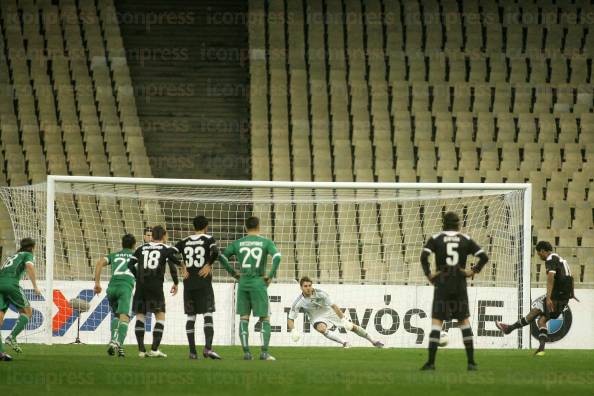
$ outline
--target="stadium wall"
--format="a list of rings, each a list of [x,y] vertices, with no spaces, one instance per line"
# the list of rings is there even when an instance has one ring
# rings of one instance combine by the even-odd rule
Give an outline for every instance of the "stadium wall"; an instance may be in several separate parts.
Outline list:
[[[427,343],[433,288],[427,286],[379,285],[328,285],[320,287],[336,299],[337,305],[347,310],[352,321],[366,328],[373,337],[381,339],[388,347],[425,347]],[[59,281],[54,283],[52,328],[54,343],[71,343],[76,337],[78,313],[71,308],[68,301],[76,297],[89,301],[91,310],[81,314],[80,329],[82,342],[92,344],[107,344],[109,337],[109,309],[105,294],[94,296],[91,283],[75,281]],[[517,317],[517,290],[512,288],[468,288],[470,309],[477,348],[517,348],[517,335],[504,336],[495,328],[495,321],[513,322]],[[557,341],[550,343],[550,348],[579,349],[594,349],[594,290],[580,290],[577,296],[581,302],[571,301],[569,310],[558,320],[550,323],[552,337]],[[304,334],[298,345],[291,342],[286,329],[287,314],[294,300],[299,294],[298,284],[272,284],[269,289],[271,320],[273,328],[271,345],[334,346],[315,331],[301,314],[297,321],[297,327]],[[237,345],[238,320],[234,308],[235,284],[227,283],[214,284],[217,311],[214,315],[215,345]],[[186,345],[185,324],[186,318],[183,312],[183,292],[171,297],[166,291],[167,315],[163,344]],[[21,339],[24,342],[45,342],[43,307],[46,303],[42,297],[35,296],[25,283],[25,291],[34,309],[34,315]],[[461,334],[450,322],[447,326],[450,337],[450,348],[463,348]],[[16,311],[9,310],[2,330],[11,329],[17,317]],[[352,334],[342,334],[354,346],[367,346],[367,341]],[[203,343],[202,325],[200,317],[197,322],[197,344]],[[255,346],[261,345],[255,332],[250,332],[250,344]],[[545,289],[532,289],[532,300],[545,293]],[[126,341],[132,344],[136,342],[131,330]],[[147,333],[145,343],[151,343],[151,334]],[[152,328],[152,321],[147,322],[147,332]],[[163,289],[168,291],[172,284],[166,284]],[[251,327],[257,322],[252,319]]]

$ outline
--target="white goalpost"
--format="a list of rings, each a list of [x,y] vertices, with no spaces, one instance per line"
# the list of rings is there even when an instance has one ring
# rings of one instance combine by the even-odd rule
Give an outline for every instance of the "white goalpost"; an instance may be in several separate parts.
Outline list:
[[[289,182],[133,178],[78,176],[48,176],[47,183],[21,187],[0,187],[0,196],[10,215],[16,242],[25,237],[36,238],[37,273],[44,297],[35,297],[28,291],[35,314],[26,331],[20,336],[23,342],[66,343],[74,341],[80,323],[81,341],[88,343],[107,343],[109,338],[109,308],[104,294],[93,296],[93,271],[97,259],[120,249],[122,235],[132,232],[140,245],[144,228],[160,224],[167,228],[170,245],[192,233],[192,218],[201,214],[210,219],[209,233],[215,237],[221,250],[244,234],[243,223],[251,215],[260,217],[262,234],[273,240],[283,255],[276,279],[269,289],[273,333],[271,345],[291,345],[286,326],[288,308],[299,293],[298,279],[306,275],[313,279],[314,286],[325,290],[352,320],[391,347],[421,347],[426,345],[430,324],[432,289],[424,277],[419,260],[421,249],[427,238],[441,230],[441,216],[447,211],[456,211],[463,220],[462,231],[477,241],[489,255],[490,261],[480,274],[469,282],[469,301],[477,348],[529,348],[530,339],[529,328],[504,338],[494,325],[494,320],[515,321],[530,310],[531,217],[531,184],[449,183],[391,183]],[[214,316],[215,344],[231,345],[237,342],[233,279],[216,262],[214,276],[217,311]],[[186,344],[182,292],[167,298],[167,324],[163,344]],[[301,314],[296,325],[302,327],[304,336],[298,345],[330,345],[313,331]],[[83,314],[73,310],[68,301],[76,297],[89,301],[91,309]],[[463,347],[459,331],[450,331],[451,347]],[[109,279],[109,270],[104,270],[102,276],[104,291]],[[135,342],[131,331],[126,342]],[[197,344],[203,340],[197,330]],[[252,344],[259,345],[255,336]]]

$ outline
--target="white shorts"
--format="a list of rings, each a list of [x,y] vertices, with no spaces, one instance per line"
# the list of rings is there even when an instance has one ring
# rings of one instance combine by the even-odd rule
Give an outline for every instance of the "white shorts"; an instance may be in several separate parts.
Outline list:
[[[545,301],[546,295],[542,295],[534,300],[531,305],[531,308],[534,309],[539,309],[543,314],[545,311]]]
[[[341,328],[343,327],[342,322],[334,312],[333,312],[331,313],[330,313],[311,318],[310,321],[314,328],[317,323],[323,323],[327,326],[328,330],[334,326]]]

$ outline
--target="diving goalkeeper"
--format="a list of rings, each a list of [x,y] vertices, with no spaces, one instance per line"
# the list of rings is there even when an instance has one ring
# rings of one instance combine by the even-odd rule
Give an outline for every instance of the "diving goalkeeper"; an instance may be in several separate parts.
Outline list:
[[[328,339],[340,344],[346,349],[350,346],[348,342],[340,338],[340,336],[329,329],[334,326],[341,327],[356,334],[361,337],[367,339],[374,347],[381,348],[385,345],[379,341],[373,340],[369,334],[361,327],[352,323],[345,318],[343,313],[338,306],[332,303],[328,294],[321,290],[313,288],[311,279],[305,276],[300,279],[300,285],[302,293],[294,302],[288,315],[288,319],[287,326],[293,341],[296,342],[300,340],[300,334],[294,326],[294,322],[300,310],[303,310],[316,330]]]

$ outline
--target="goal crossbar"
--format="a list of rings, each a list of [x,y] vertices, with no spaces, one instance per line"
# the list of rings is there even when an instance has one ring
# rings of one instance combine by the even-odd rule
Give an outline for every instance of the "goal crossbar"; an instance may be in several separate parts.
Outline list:
[[[523,297],[518,300],[518,312],[526,315],[530,302],[530,271],[531,249],[531,184],[515,183],[382,183],[360,182],[306,182],[272,181],[220,180],[142,178],[120,177],[68,176],[50,175],[47,179],[46,194],[46,210],[46,244],[45,248],[47,263],[45,270],[46,291],[50,296],[53,290],[55,241],[54,234],[56,183],[80,183],[120,185],[124,184],[133,185],[168,186],[224,187],[235,188],[306,189],[345,189],[364,190],[368,189],[379,190],[439,190],[462,191],[466,190],[485,191],[499,191],[503,193],[513,191],[521,191],[523,195],[522,232],[521,273],[519,277],[518,292]],[[529,348],[530,336],[529,331],[524,331],[519,335],[518,346],[522,348]],[[47,320],[48,343],[52,342],[51,320]],[[47,313],[51,317],[52,304],[48,304]]]

